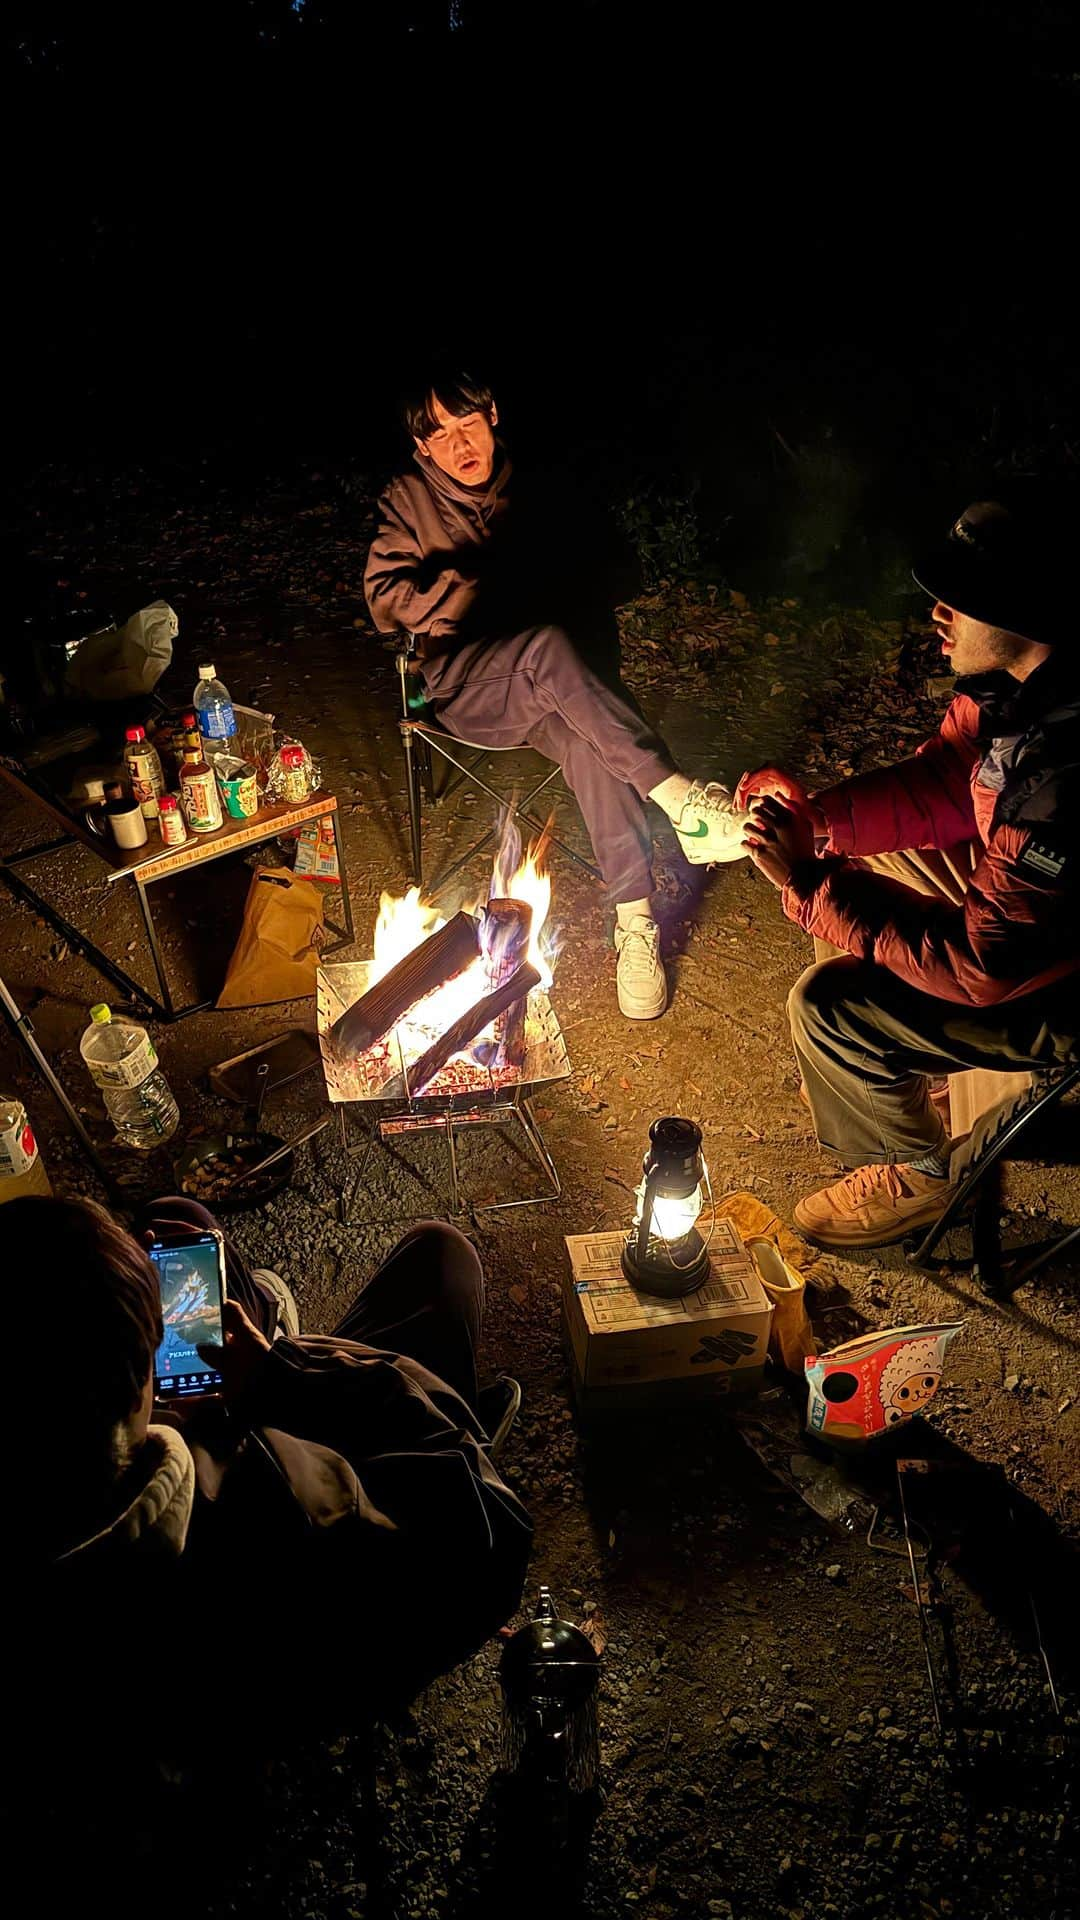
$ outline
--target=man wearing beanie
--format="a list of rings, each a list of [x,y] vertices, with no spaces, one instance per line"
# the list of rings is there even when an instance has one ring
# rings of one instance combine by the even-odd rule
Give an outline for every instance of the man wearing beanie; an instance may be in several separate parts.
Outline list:
[[[934,600],[931,616],[958,681],[940,730],[907,761],[851,778],[810,798],[797,780],[775,768],[743,776],[734,805],[753,808],[747,838],[755,864],[781,892],[784,912],[815,937],[819,961],[797,981],[788,1003],[794,1049],[819,1141],[854,1172],[795,1206],[795,1221],[809,1240],[837,1249],[886,1245],[934,1222],[949,1200],[949,1135],[931,1087],[944,1076],[977,1066],[1011,1074],[1060,1065],[1072,1046],[1080,956],[1080,663],[1065,576],[1080,524],[1074,508],[1031,482],[1011,498],[977,501],[955,521],[943,543],[917,564],[913,575]]]

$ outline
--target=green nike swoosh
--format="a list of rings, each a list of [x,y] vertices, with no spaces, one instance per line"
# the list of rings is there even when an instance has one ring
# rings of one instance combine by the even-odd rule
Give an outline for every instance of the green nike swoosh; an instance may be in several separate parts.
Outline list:
[[[694,838],[707,837],[708,831],[708,825],[706,821],[702,820],[699,815],[698,825],[692,830],[676,829],[681,837]]]

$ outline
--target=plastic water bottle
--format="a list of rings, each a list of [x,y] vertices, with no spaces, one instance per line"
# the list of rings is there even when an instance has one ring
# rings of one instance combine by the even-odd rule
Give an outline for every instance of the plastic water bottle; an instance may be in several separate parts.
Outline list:
[[[149,1152],[171,1137],[179,1124],[179,1110],[158,1060],[153,1042],[145,1029],[126,1018],[114,1021],[109,1006],[102,1003],[90,1008],[90,1022],[80,1042],[80,1053],[102,1097],[120,1144]]]
[[[47,1196],[51,1194],[51,1186],[41,1159],[25,1107],[16,1099],[0,1094],[0,1203],[26,1195]]]
[[[216,678],[216,668],[211,662],[199,666],[199,678],[193,696],[193,703],[205,751],[212,756],[231,753],[237,729],[231,696],[223,683]]]

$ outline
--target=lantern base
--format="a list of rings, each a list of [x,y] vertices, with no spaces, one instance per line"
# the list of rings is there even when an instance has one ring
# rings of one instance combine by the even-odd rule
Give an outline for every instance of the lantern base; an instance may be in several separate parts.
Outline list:
[[[658,1297],[677,1298],[698,1288],[709,1274],[708,1246],[695,1228],[675,1245],[682,1256],[676,1261],[671,1247],[661,1237],[650,1235],[645,1261],[639,1261],[636,1255],[637,1232],[633,1230],[624,1245],[621,1258],[622,1271],[628,1280],[638,1291]]]

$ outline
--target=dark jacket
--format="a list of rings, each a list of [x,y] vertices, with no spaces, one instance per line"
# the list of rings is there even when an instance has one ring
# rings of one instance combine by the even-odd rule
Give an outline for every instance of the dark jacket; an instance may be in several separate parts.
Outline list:
[[[830,827],[825,857],[800,864],[784,890],[784,911],[803,928],[860,958],[876,962],[917,988],[955,1002],[986,1008],[1036,990],[1080,969],[1080,674],[1072,663],[1053,654],[1024,683],[999,672],[961,680],[939,732],[899,765],[866,773],[814,796]],[[982,846],[963,905],[950,907],[874,873],[850,856],[908,849],[947,849],[976,838]]]
[[[515,475],[505,451],[498,448],[496,468],[486,488],[470,488],[455,481],[418,450],[412,470],[395,478],[379,498],[377,530],[365,565],[364,588],[373,621],[378,631],[414,633],[421,662],[453,651],[460,641],[503,637],[542,625],[556,625],[568,631],[594,664],[618,657],[613,605],[638,590],[633,565],[610,520],[568,476]]]
[[[232,1730],[347,1728],[412,1694],[481,1645],[514,1612],[520,1599],[531,1539],[529,1517],[492,1466],[475,1419],[459,1395],[417,1363],[332,1336],[276,1341],[240,1414],[210,1403],[185,1417],[184,1428],[152,1426],[122,1513],[48,1563],[27,1567],[25,1650],[38,1677],[32,1699],[34,1736],[73,1758],[81,1729],[94,1751],[135,1701],[140,1741],[165,1749],[212,1726],[223,1699]]]

